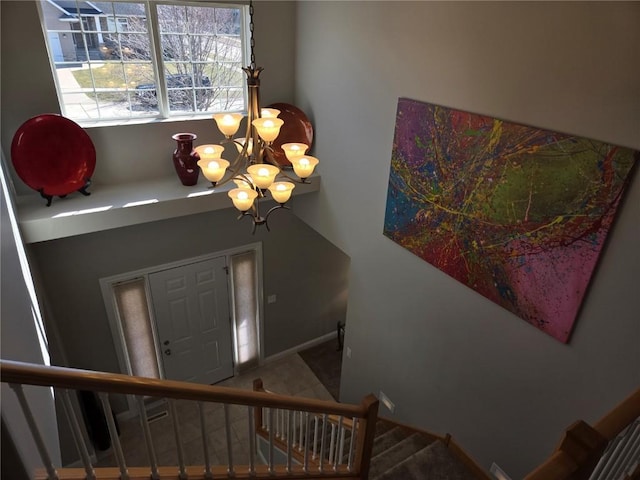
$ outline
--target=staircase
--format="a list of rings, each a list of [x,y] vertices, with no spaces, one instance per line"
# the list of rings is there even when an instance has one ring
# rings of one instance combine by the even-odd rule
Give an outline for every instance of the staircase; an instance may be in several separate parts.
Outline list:
[[[475,471],[450,448],[450,438],[441,439],[436,436],[423,432],[383,419],[378,419],[376,426],[376,434],[374,440],[369,476],[370,480],[420,480],[424,479],[437,480],[475,480],[479,478],[491,478],[483,472]]]
[[[202,385],[0,360],[1,380],[14,390],[45,468],[30,473],[33,479],[60,480],[84,479],[91,480],[158,480],[162,479],[185,480],[233,478],[243,479],[301,479],[444,480],[490,480],[490,476],[482,469],[448,436],[439,436],[388,420],[377,418],[378,401],[372,394],[365,397],[359,405],[354,405],[274,394],[263,390],[261,380],[254,381],[254,391],[235,388]],[[640,388],[593,426],[580,421],[568,428],[559,446],[547,460],[527,476],[525,480],[559,480],[640,479]],[[139,447],[146,448],[148,461],[139,466],[127,466],[113,416],[105,415],[117,467],[97,467],[92,462],[70,400],[69,391],[86,390],[97,392],[105,412],[111,412],[109,396],[121,394],[135,396],[139,406],[140,427],[144,434]],[[70,421],[71,427],[83,468],[64,468],[54,465],[33,416],[22,385],[52,387],[60,398]],[[177,460],[170,465],[159,466],[144,402],[147,397],[165,398],[169,407]],[[176,405],[184,401],[194,403],[201,438],[192,445],[203,453],[204,465],[189,465],[190,454],[181,438],[184,433]],[[232,433],[239,422],[248,445],[247,456],[234,459]],[[207,417],[207,408],[215,404],[221,406],[219,435],[212,437],[207,433],[214,419]],[[209,442],[223,442],[226,459],[211,454]],[[267,444],[265,453],[260,448],[260,444]]]
[[[370,480],[479,480],[490,480],[490,476],[473,461],[449,436],[442,437],[388,419],[378,418],[375,422],[371,451],[371,457],[366,474]],[[343,466],[348,466],[353,435],[357,436],[361,430],[357,419],[345,421],[330,415],[312,415],[307,418],[294,416],[290,418],[287,410],[263,408],[256,412],[257,435],[284,454],[290,454],[293,459],[311,470],[338,470]],[[254,391],[269,394],[274,393],[264,389],[261,379],[256,379],[253,385]],[[270,449],[264,456],[270,458],[274,455]]]

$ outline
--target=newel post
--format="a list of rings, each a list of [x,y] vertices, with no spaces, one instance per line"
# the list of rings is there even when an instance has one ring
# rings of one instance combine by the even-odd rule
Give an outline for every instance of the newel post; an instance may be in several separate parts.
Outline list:
[[[356,459],[355,463],[358,467],[360,478],[364,480],[368,479],[371,458],[377,420],[379,401],[373,394],[369,394],[363,400],[361,404],[365,412],[364,417],[360,421],[358,425]]]
[[[254,407],[254,427],[255,431],[253,432],[254,436],[257,430],[262,430],[264,425],[263,420],[263,409],[260,407]],[[256,378],[253,382],[253,392],[265,392],[263,382],[261,378]]]

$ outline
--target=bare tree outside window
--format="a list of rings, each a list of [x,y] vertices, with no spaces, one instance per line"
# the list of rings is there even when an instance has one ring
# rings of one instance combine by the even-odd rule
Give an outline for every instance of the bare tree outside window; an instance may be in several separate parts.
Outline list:
[[[240,36],[240,15],[238,9],[165,5],[157,5],[160,40],[170,111],[222,111],[243,108],[242,42]],[[137,86],[138,95],[143,103],[153,107],[157,101],[156,94],[156,83],[151,81]],[[144,60],[146,55],[144,39],[137,36],[126,39],[130,48],[128,52],[129,57]]]
[[[106,2],[60,1],[60,6],[66,9],[64,14],[43,0],[41,7],[43,22],[47,31],[49,51],[57,78],[61,101],[65,115],[79,121],[131,117],[166,116],[194,113],[236,111],[245,109],[244,78],[242,68],[244,45],[241,7],[234,7],[158,4],[154,2]],[[161,83],[156,77],[156,72],[164,77]],[[150,22],[150,18],[157,18],[157,25]],[[155,15],[149,15],[149,9],[155,9]],[[153,44],[151,30],[157,40]]]

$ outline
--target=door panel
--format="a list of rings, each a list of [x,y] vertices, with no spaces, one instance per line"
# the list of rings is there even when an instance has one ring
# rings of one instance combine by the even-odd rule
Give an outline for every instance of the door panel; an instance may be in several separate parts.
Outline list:
[[[233,375],[232,335],[231,330],[227,279],[224,256],[155,273],[148,275],[159,340],[162,348],[162,359],[166,378],[208,384],[216,383]]]

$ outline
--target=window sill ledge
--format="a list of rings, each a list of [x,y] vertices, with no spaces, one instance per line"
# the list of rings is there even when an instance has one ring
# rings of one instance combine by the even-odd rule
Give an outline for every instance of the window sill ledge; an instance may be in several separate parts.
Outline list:
[[[151,180],[134,184],[102,185],[94,183],[89,188],[91,196],[84,196],[79,193],[74,193],[64,198],[55,197],[51,206],[46,208],[46,201],[37,194],[32,194],[18,197],[16,203],[18,220],[25,243],[33,243],[95,232],[138,224],[233,207],[227,193],[234,185],[230,183],[214,189],[207,188],[210,184],[202,177],[197,185],[189,187],[181,185],[178,179],[175,177]],[[313,174],[310,184],[297,184],[293,196],[319,191],[321,179],[319,174]]]

